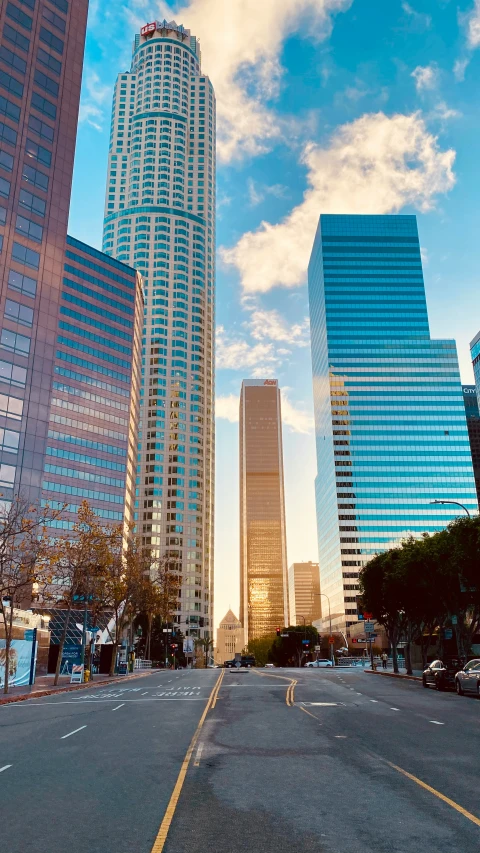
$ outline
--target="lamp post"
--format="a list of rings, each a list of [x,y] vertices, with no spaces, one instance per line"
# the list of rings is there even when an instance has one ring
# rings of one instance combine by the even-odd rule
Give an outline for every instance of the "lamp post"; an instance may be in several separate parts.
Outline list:
[[[443,505],[447,504],[456,505],[460,507],[466,512],[468,517],[470,518],[471,516],[469,511],[466,506],[456,501],[448,500],[439,500],[435,499],[437,500],[430,501],[430,504],[439,504]]]

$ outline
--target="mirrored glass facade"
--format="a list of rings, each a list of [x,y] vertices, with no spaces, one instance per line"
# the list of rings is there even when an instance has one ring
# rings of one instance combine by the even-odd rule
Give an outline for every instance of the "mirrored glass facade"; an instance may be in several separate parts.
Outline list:
[[[275,632],[276,628],[288,625],[288,597],[281,409],[280,391],[276,380],[243,380],[241,393],[240,410],[240,621],[244,627],[246,641]]]
[[[317,459],[316,496],[321,588],[330,598],[332,625],[341,629],[355,623],[359,571],[372,555],[388,548],[409,534],[416,536],[441,529],[458,513],[454,506],[430,506],[434,499],[460,500],[473,514],[478,508],[455,341],[430,339],[417,225],[415,216],[373,216],[321,215],[309,267],[309,295]]]

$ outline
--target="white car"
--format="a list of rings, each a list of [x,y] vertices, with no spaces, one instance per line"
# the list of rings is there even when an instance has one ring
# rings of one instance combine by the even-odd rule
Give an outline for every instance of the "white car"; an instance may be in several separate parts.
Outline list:
[[[323,668],[332,667],[332,663],[331,660],[325,659],[318,659],[314,661],[307,662],[305,666],[311,668]]]

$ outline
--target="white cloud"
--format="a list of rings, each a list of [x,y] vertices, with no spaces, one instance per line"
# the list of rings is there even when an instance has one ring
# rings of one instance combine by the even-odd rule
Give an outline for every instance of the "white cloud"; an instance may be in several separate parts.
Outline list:
[[[250,176],[247,181],[247,186],[250,205],[253,207],[261,203],[265,198],[264,194],[257,189],[255,182]]]
[[[314,426],[314,422],[313,415],[309,412],[302,408],[295,408],[288,397],[285,389],[281,389],[282,403],[281,401],[282,411],[282,421],[283,425],[289,427],[292,432],[303,434],[309,434],[313,432]]]
[[[283,184],[265,185],[258,185],[250,176],[247,180],[247,187],[250,206],[254,207],[264,201],[266,196],[270,195],[276,198],[285,198],[287,195],[287,189]]]
[[[91,70],[86,73],[85,82],[85,88],[80,108],[79,117],[79,122],[85,122],[89,124],[99,131],[103,129],[102,122],[104,114],[102,107],[111,100],[112,94],[112,87],[101,83],[99,75],[95,71]]]
[[[432,90],[437,86],[438,80],[438,68],[433,64],[426,66],[417,66],[411,74],[411,75],[415,80],[415,84],[417,92],[422,92],[425,90]]]
[[[85,122],[89,124],[97,130],[102,132],[103,111],[93,104],[89,104],[82,102],[80,106],[79,115],[79,122],[81,123]]]
[[[475,0],[473,8],[467,20],[467,39],[468,45],[472,50],[478,48],[480,45],[480,0]]]
[[[282,422],[283,426],[288,428],[292,432],[303,434],[309,434],[313,432],[314,423],[312,414],[303,408],[296,408],[289,398],[285,389],[281,389],[281,400]],[[225,396],[217,396],[215,403],[216,417],[234,423],[239,422],[239,396],[233,394]]]
[[[440,151],[436,137],[429,132],[420,114],[386,116],[381,112],[376,114],[366,114],[353,122],[339,127],[325,147],[310,142],[304,149],[302,160],[307,168],[308,188],[301,203],[276,225],[264,221],[256,231],[245,233],[233,248],[220,250],[223,261],[238,268],[245,292],[266,292],[275,286],[294,287],[303,283],[320,213],[383,214],[396,212],[409,203],[424,212],[433,208],[436,194],[450,191],[456,181],[452,169],[455,157],[454,150]]]
[[[330,34],[333,14],[346,10],[353,0],[241,0],[188,0],[173,12],[167,3],[159,2],[158,7],[160,15],[184,24],[201,41],[203,69],[210,77],[217,93],[218,131],[217,146],[219,158],[225,162],[246,155],[257,155],[270,149],[271,144],[282,137],[281,123],[269,104],[279,93],[283,70],[279,61],[286,38],[296,33],[315,39],[324,39]],[[153,3],[140,1],[130,5],[139,24],[140,13],[154,15]]]
[[[422,13],[420,13],[412,7],[409,2],[402,3],[402,8],[405,13],[411,17],[415,25],[425,29],[428,29],[431,25],[432,20],[430,15]]]
[[[309,345],[309,323],[307,318],[301,323],[296,323],[289,325],[276,310],[269,310],[258,308],[252,312],[249,324],[251,334],[254,339],[262,341],[266,339],[273,341],[281,342],[301,347],[305,347]],[[289,351],[284,351],[278,350],[279,354],[284,354]]]
[[[469,63],[468,57],[463,59],[459,59],[455,61],[453,68],[453,73],[456,81],[459,82],[464,81],[466,69]]]
[[[229,422],[234,423],[239,422],[239,396],[232,394],[225,396],[216,396],[215,403],[215,410],[216,418],[228,420]]]
[[[281,362],[272,343],[263,343],[251,344],[243,338],[235,338],[227,333],[223,326],[218,326],[216,337],[216,359],[217,369],[243,370],[255,378],[263,376],[271,377]]]

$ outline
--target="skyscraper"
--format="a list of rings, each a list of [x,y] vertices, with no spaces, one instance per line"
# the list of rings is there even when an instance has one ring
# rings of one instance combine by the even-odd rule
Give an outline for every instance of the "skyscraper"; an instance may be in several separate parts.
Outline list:
[[[63,283],[57,332],[49,426],[42,487],[44,501],[59,509],[67,503],[68,509],[53,527],[70,529],[82,500],[86,500],[104,523],[125,523],[125,532],[134,519],[135,485],[137,461],[141,357],[141,340],[143,321],[143,298],[141,276],[134,270],[68,235],[66,245]]]
[[[415,216],[385,216],[321,215],[309,267],[309,293],[317,458],[316,495],[321,587],[330,599],[333,628],[345,629],[355,622],[359,571],[371,556],[398,543],[403,537],[441,530],[456,514],[455,506],[429,506],[434,499],[456,499],[476,513],[477,502],[455,341],[430,339],[418,233]]]
[[[470,344],[470,349],[473,368],[474,372],[476,391],[479,408],[480,406],[480,331],[474,338]]]
[[[476,389],[476,385],[464,385],[462,387],[470,446],[471,453],[477,493],[477,498],[480,504],[480,414]]]
[[[240,619],[244,628],[246,641],[275,632],[276,628],[288,625],[288,594],[281,409],[281,399],[277,380],[243,380],[240,402]]]
[[[305,563],[293,563],[288,570],[289,589],[290,625],[311,624],[316,620],[320,619],[322,611],[321,605],[319,564],[310,561]]]
[[[213,604],[214,464],[214,352],[213,347],[215,280],[215,99],[212,84],[201,71],[199,43],[188,29],[166,20],[147,24],[135,38],[130,72],[119,74],[114,91],[105,211],[103,251],[137,268],[143,275],[145,287],[145,320],[143,340],[143,381],[141,411],[141,441],[137,489],[137,528],[147,546],[176,562],[182,585],[175,618],[184,631],[204,636],[212,634]]]
[[[62,281],[88,7],[88,0],[5,0],[0,5],[0,269],[2,323],[0,334],[0,486],[3,497],[10,498],[15,490],[36,503],[40,498],[49,420],[50,401],[54,369],[57,325]]]

